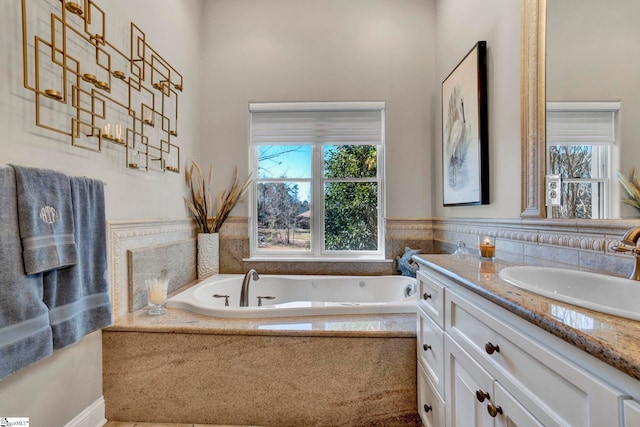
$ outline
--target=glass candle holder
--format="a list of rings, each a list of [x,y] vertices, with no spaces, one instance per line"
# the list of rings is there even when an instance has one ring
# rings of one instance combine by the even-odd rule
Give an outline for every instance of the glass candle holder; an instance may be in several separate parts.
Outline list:
[[[459,241],[456,249],[453,254],[459,258],[464,258],[470,255],[469,251],[466,246],[466,245],[463,241]]]
[[[495,238],[491,236],[479,236],[479,248],[480,258],[484,260],[493,261],[495,260]]]
[[[166,301],[168,282],[168,280],[157,279],[149,279],[145,281],[147,292],[149,309],[148,313],[151,315],[160,315],[165,313],[166,309],[164,306]]]

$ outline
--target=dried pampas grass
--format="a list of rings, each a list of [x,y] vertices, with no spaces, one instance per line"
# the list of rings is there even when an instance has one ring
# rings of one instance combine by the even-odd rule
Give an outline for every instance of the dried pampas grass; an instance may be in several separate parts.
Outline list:
[[[636,168],[634,166],[630,172],[629,177],[624,176],[623,174],[618,171],[617,173],[617,177],[620,182],[630,197],[630,198],[621,200],[625,203],[634,207],[640,211],[640,180],[636,172]]]
[[[239,183],[237,166],[235,167],[233,179],[230,186],[223,191],[219,193],[216,202],[216,211],[213,213],[213,205],[210,190],[212,182],[212,166],[210,165],[208,173],[208,179],[205,181],[202,170],[196,161],[191,158],[191,165],[185,170],[185,176],[190,192],[190,197],[185,197],[186,205],[193,214],[197,224],[200,233],[217,233],[220,229],[237,203],[241,201],[243,196],[251,184],[253,180],[250,174],[243,183]]]

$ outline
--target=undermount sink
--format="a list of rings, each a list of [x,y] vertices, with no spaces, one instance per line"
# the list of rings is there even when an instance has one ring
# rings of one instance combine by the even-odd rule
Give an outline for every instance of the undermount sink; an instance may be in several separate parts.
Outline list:
[[[542,267],[515,266],[505,268],[499,272],[499,278],[517,287],[549,298],[592,310],[633,320],[640,320],[640,282],[628,279],[587,272],[568,270],[556,268]]]

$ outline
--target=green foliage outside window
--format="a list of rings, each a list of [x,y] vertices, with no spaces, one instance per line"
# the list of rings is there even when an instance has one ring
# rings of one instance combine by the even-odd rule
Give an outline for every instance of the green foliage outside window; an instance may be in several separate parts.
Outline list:
[[[378,242],[378,187],[376,182],[366,182],[352,181],[346,182],[333,181],[325,183],[325,250],[347,250],[362,251],[377,250]],[[377,175],[377,151],[375,146],[356,145],[358,146],[332,146],[325,151],[325,178],[330,179],[359,178],[370,178],[375,179]]]

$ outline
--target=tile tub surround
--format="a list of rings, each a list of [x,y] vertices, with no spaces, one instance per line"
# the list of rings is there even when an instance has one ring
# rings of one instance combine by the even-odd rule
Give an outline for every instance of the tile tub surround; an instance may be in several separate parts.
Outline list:
[[[292,425],[327,426],[414,426],[419,424],[416,406],[415,361],[415,315],[333,316],[239,320],[212,318],[170,308],[165,316],[148,316],[143,310],[116,320],[116,324],[103,332],[103,387],[108,421],[121,421],[278,426]]]
[[[128,284],[129,296],[128,294],[129,311],[132,312],[147,306],[147,293],[145,285],[145,280],[157,278],[164,268],[168,271],[169,283],[167,292],[171,293],[187,284],[194,283],[197,278],[195,257],[183,256],[196,251],[196,239],[187,239],[176,242],[127,250]]]
[[[480,272],[480,260],[472,256],[460,259],[452,255],[419,255],[413,258],[429,266],[465,287],[578,348],[636,380],[640,380],[640,322],[604,314],[570,305],[528,292],[515,287],[500,279],[498,275],[501,269],[516,264],[495,261],[495,273]]]

